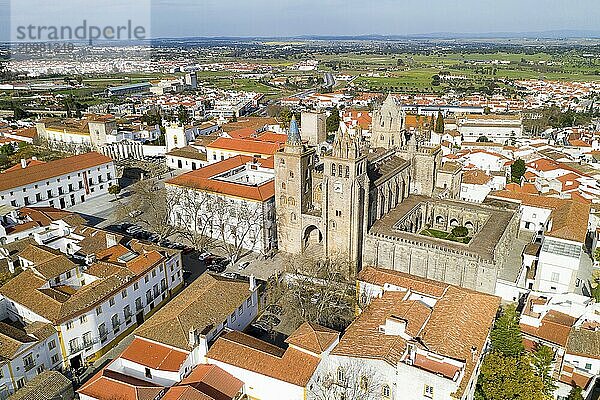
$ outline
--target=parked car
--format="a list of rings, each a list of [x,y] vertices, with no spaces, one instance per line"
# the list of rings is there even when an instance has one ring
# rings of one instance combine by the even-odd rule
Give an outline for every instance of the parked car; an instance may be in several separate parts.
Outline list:
[[[222,273],[226,270],[226,266],[225,266],[221,264],[213,264],[209,266],[208,265],[207,269],[213,272],[218,273]]]
[[[126,233],[131,234],[133,234],[142,230],[144,229],[139,226],[135,225],[132,225],[132,226],[126,229]]]
[[[238,274],[231,272],[225,272],[221,274],[221,276],[226,277],[232,279],[236,279],[240,276]]]
[[[238,265],[238,270],[242,270],[246,269],[249,265],[251,263],[247,262],[243,262]]]
[[[201,261],[205,261],[211,257],[212,255],[211,253],[207,252],[202,252],[198,257],[199,260]]]
[[[251,327],[256,329],[260,331],[263,331],[268,332],[270,329],[270,327],[263,322],[258,321],[252,324],[251,323]]]

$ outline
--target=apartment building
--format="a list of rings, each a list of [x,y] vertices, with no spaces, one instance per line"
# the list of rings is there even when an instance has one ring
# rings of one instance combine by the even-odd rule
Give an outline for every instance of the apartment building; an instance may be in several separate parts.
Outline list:
[[[0,399],[5,400],[19,389],[23,388],[25,384],[47,369],[61,368],[63,359],[59,344],[58,334],[51,324],[37,321],[25,325],[11,321],[8,315],[6,299],[0,299],[0,357]]]
[[[64,209],[76,204],[82,203],[92,198],[108,193],[108,188],[117,182],[115,166],[112,159],[95,152],[91,152],[53,161],[45,162],[38,160],[21,160],[21,164],[16,165],[0,174],[0,202],[14,207],[41,206],[54,207]]]
[[[64,359],[63,366],[76,370],[94,361],[117,343],[171,298],[183,286],[181,252],[141,242],[90,227],[79,226],[72,229],[65,229],[62,236],[46,237],[34,237],[46,244],[38,243],[27,238],[22,250],[10,258],[16,258],[23,271],[0,288],[0,296],[6,299],[6,312],[10,320],[23,324],[36,323],[51,324],[59,336],[57,345]]]

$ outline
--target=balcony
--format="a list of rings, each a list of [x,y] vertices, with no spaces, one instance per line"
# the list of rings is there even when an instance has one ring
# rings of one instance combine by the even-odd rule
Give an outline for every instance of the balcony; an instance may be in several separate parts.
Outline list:
[[[30,362],[32,363],[26,364],[25,363],[24,368],[26,372],[30,371],[31,370],[36,366],[35,362]]]

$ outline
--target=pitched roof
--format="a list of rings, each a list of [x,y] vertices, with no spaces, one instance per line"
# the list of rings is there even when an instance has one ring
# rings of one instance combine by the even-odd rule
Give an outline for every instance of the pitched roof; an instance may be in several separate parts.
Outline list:
[[[253,154],[271,156],[277,152],[282,146],[281,144],[277,143],[255,140],[220,137],[210,144],[206,146],[208,148],[225,150],[249,154]]]
[[[570,354],[597,359],[600,359],[600,331],[582,328],[575,328],[570,331],[566,346],[566,352]]]
[[[531,336],[542,339],[561,346],[565,348],[572,327],[576,320],[575,318],[555,310],[551,310],[541,319],[541,323],[539,327],[529,325],[522,323],[520,325],[522,332]]]
[[[199,151],[195,148],[191,146],[185,146],[187,147],[173,149],[165,155],[170,156],[192,159],[202,161],[207,161],[207,157],[205,153]]]
[[[266,376],[302,387],[306,386],[313,375],[319,363],[319,358],[306,352],[290,347],[285,350],[238,331],[231,331],[219,337],[208,351],[207,357],[211,360],[215,360]]]
[[[189,341],[189,329],[196,329],[201,333],[207,333],[220,324],[250,296],[249,287],[247,282],[204,273],[183,291],[144,322],[135,332],[137,336],[185,350],[190,350]]]
[[[238,393],[242,390],[244,383],[226,371],[215,365],[207,364],[200,364],[194,368],[190,374],[181,381],[179,385],[191,387],[217,400],[229,400],[235,398]]]
[[[71,390],[72,386],[72,382],[58,371],[50,370],[46,370],[37,375],[27,382],[24,387],[19,390],[9,397],[10,400],[51,400],[59,398],[67,392]]]
[[[136,337],[128,347],[123,352],[119,357],[150,368],[152,369],[165,371],[178,372],[190,353],[171,348],[163,345]]]
[[[305,322],[286,339],[286,343],[290,344],[317,354],[321,354],[335,342],[339,337],[339,332],[310,322]]]
[[[135,378],[110,370],[110,364],[92,377],[77,390],[78,393],[100,400],[108,400],[113,398],[116,394],[120,400],[154,400],[164,391],[164,387],[139,379]]]
[[[552,225],[550,231],[546,232],[545,235],[571,241],[584,242],[587,234],[589,215],[591,208],[590,204],[579,201],[546,196],[532,195],[524,193],[518,193],[505,190],[492,192],[490,197],[494,197],[506,199],[514,201],[526,206],[548,209],[552,210],[551,217]]]
[[[500,302],[498,297],[439,282],[427,280],[394,271],[387,272],[381,268],[366,267],[361,271],[358,280],[383,287],[387,283],[397,286],[396,290],[387,291],[379,298],[375,298],[347,329],[332,354],[343,355],[354,357],[383,359],[393,365],[400,361],[404,353],[407,342],[402,336],[386,335],[379,330],[380,326],[385,325],[387,318],[394,317],[407,321],[406,332],[411,336],[420,338],[419,344],[423,345],[429,351],[465,362],[465,375],[461,381],[458,392],[460,398],[464,392],[476,365],[477,360],[473,360],[472,349],[477,349],[478,354],[482,354]],[[408,289],[436,300],[432,307],[419,300],[412,300],[406,297]],[[403,287],[407,290],[397,290]]]
[[[462,183],[466,184],[479,185],[484,185],[488,183],[492,178],[483,171],[478,169],[473,170],[468,170],[463,173],[463,178]]]
[[[8,190],[14,188],[26,185],[89,168],[112,162],[112,159],[96,152],[84,153],[86,154],[77,155],[41,164],[31,165],[25,168],[21,168],[16,170],[0,173],[0,191]]]

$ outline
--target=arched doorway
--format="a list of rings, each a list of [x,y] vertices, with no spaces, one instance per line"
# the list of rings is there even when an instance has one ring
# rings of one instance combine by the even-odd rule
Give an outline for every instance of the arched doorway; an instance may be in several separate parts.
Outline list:
[[[304,251],[322,251],[323,247],[323,236],[320,230],[314,225],[310,225],[305,229],[303,237]]]

